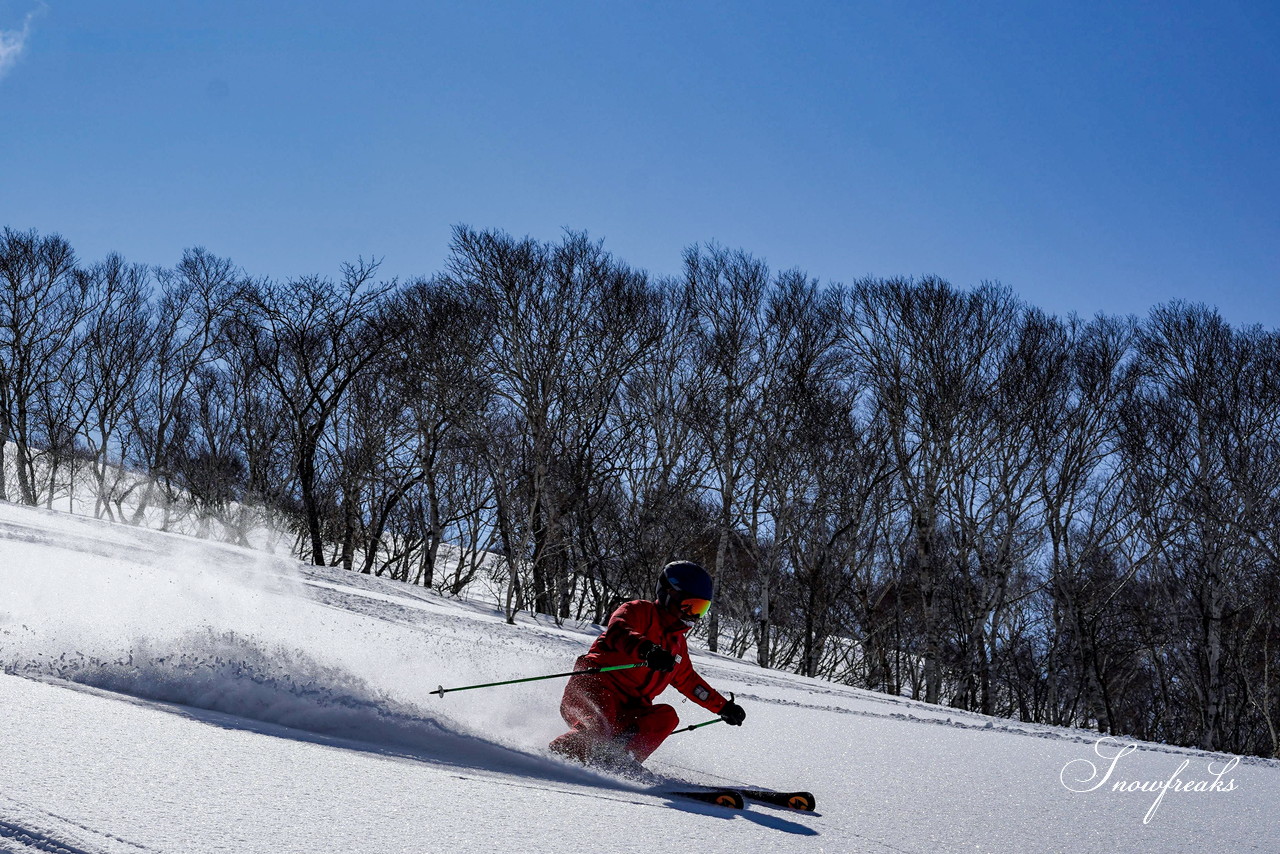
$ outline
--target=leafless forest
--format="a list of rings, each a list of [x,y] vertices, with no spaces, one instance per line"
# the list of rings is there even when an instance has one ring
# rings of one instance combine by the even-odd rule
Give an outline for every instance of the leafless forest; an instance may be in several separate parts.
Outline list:
[[[681,276],[659,280],[613,256],[583,233],[549,243],[457,227],[443,271],[414,281],[382,281],[376,263],[359,261],[328,277],[265,281],[202,249],[188,250],[174,267],[79,259],[61,236],[4,229],[0,246],[0,499],[131,522],[196,520],[206,534],[240,541],[264,521],[288,529],[302,558],[460,595],[481,583],[496,587],[507,610],[601,622],[618,602],[649,593],[656,568],[675,555],[701,560],[718,579],[718,602],[701,633],[711,648],[777,667],[980,712],[1239,753],[1280,756],[1280,333],[1258,327],[1232,328],[1209,306],[1174,303],[1155,306],[1146,318],[1049,316],[995,284],[965,290],[932,278],[821,284],[798,270],[775,272],[747,252],[704,245],[687,249]]]

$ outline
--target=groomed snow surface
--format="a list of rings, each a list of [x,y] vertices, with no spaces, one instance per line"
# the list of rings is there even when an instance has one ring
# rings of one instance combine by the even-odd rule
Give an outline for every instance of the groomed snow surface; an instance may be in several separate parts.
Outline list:
[[[599,627],[558,627],[524,617],[507,626],[493,603],[452,601],[412,587],[221,545],[62,514],[0,505],[0,852],[81,854],[157,852],[756,852],[1280,852],[1280,763],[1143,744],[1109,764],[1122,742],[1097,743],[1095,734],[992,719],[767,670],[723,656],[697,652],[694,665],[724,692],[734,691],[749,717],[741,729],[718,725],[674,736],[648,763],[658,773],[685,781],[813,791],[817,814],[755,804],[741,811],[679,800],[552,758],[544,745],[564,728],[557,712],[561,681],[432,696],[436,688],[569,670]],[[673,692],[666,696],[687,725],[711,716]],[[1184,791],[1115,791],[1115,783],[1151,785],[1173,779]]]

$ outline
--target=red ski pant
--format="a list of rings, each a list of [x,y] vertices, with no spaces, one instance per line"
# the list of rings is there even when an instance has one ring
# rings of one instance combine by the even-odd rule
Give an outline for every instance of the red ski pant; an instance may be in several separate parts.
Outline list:
[[[671,705],[655,705],[650,702],[621,694],[607,677],[596,674],[582,674],[569,678],[561,704],[561,715],[573,729],[552,741],[551,748],[557,752],[586,762],[591,760],[593,749],[610,743],[623,747],[639,762],[646,760],[672,732],[680,721]]]

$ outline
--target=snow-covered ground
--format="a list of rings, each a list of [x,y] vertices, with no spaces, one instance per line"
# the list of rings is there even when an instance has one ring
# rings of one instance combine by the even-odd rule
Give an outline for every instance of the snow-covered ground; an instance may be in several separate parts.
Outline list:
[[[0,503],[0,794],[0,851],[13,852],[567,852],[1107,852],[1280,851],[1280,764],[1145,744],[1109,762],[1122,745],[1082,732],[992,719],[771,671],[719,655],[697,654],[694,663],[721,691],[734,691],[749,717],[741,729],[720,725],[674,735],[649,763],[656,772],[689,781],[813,791],[817,814],[753,804],[742,811],[678,800],[559,761],[545,754],[545,743],[564,729],[556,711],[562,683],[555,681],[433,696],[435,688],[568,670],[598,628],[560,627],[523,618],[511,627],[489,605],[442,599],[423,590],[227,546]],[[1172,779],[1186,791],[1115,791],[1115,783],[1152,785]],[[708,720],[707,712],[671,694],[686,724]]]

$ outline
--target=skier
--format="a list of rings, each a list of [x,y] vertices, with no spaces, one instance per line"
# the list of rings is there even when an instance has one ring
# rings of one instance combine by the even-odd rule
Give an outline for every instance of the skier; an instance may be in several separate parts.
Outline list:
[[[690,661],[685,635],[710,608],[713,589],[712,579],[700,565],[689,561],[667,563],[659,575],[655,599],[627,601],[612,614],[607,628],[576,663],[578,670],[641,662],[648,666],[603,673],[580,673],[569,678],[561,704],[561,715],[573,729],[551,741],[550,748],[561,755],[589,764],[605,765],[623,771],[635,771],[677,727],[679,719],[672,706],[652,702],[671,683],[688,698],[735,726],[742,725],[746,712],[732,700],[726,700],[695,672]]]

